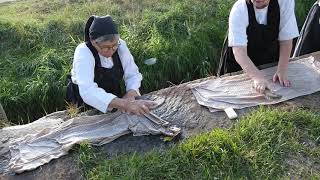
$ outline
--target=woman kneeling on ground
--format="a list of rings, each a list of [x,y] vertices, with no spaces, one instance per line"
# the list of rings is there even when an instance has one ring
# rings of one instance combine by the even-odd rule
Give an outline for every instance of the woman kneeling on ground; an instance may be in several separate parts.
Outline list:
[[[141,84],[142,76],[125,42],[120,38],[117,27],[111,16],[105,16],[101,17],[97,16],[91,16],[88,20],[85,27],[85,42],[79,44],[75,50],[71,75],[67,89],[67,101],[74,103],[80,106],[84,104],[92,107],[104,113],[117,109],[121,110],[123,112],[132,113],[138,115],[149,113],[149,108],[155,104],[151,102],[141,101],[135,100],[135,97],[139,96],[139,89]],[[124,81],[126,89],[126,93],[121,92],[121,81]]]

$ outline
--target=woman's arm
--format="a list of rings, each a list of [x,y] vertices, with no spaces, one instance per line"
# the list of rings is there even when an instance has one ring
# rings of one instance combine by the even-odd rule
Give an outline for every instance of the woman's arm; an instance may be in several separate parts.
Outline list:
[[[274,82],[279,81],[280,85],[282,86],[286,86],[286,87],[290,86],[290,82],[287,77],[288,67],[289,60],[292,49],[292,40],[287,40],[283,41],[280,41],[280,52],[278,66],[277,71],[273,77],[273,80]]]
[[[237,62],[241,67],[246,74],[253,80],[253,86],[256,90],[257,92],[262,93],[263,93],[265,89],[268,85],[267,81],[264,76],[264,74],[260,71],[259,70],[248,56],[247,53],[247,47],[245,46],[237,46],[232,48],[233,50],[234,55]]]

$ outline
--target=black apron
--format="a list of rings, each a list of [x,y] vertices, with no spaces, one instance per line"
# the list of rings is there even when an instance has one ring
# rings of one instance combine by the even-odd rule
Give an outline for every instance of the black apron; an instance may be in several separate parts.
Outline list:
[[[320,6],[317,1],[312,7],[310,10],[303,26],[299,37],[294,51],[293,57],[297,57],[300,56],[317,51],[320,51]]]
[[[85,37],[86,45],[90,50],[95,59],[94,78],[94,82],[96,82],[98,86],[99,87],[105,90],[106,92],[111,93],[117,96],[117,97],[121,97],[125,94],[121,91],[121,83],[123,79],[124,72],[120,59],[118,52],[118,50],[112,55],[113,63],[113,67],[111,68],[106,68],[102,67],[100,58],[98,52],[90,42],[88,34],[89,34],[88,30],[95,16],[91,16],[87,22],[85,29]],[[66,100],[67,102],[75,104],[79,106],[85,105],[80,95],[78,85],[73,83],[71,79],[71,78],[70,74],[68,77],[68,83],[67,87]]]
[[[115,52],[112,57],[113,59],[113,64],[114,64],[112,68],[105,68],[101,66],[101,63],[100,58],[97,52],[96,53],[94,52],[95,61],[94,78],[94,82],[96,82],[98,86],[99,87],[105,90],[106,92],[111,93],[117,96],[122,98],[123,94],[121,90],[121,82],[123,78],[124,73],[122,65],[119,57],[118,52]],[[71,103],[76,104],[81,107],[84,103],[80,95],[78,85],[73,83],[71,79],[71,76],[68,77],[68,82],[66,100]],[[96,51],[94,47],[90,44],[92,43],[87,42],[86,44],[91,51]]]
[[[251,1],[246,3],[248,10],[249,25],[246,30],[247,36],[248,37],[247,52],[249,57],[256,66],[270,63],[278,61],[279,57],[279,44],[278,37],[279,33],[280,15],[280,10],[278,0],[271,0],[269,4],[267,15],[267,25],[259,24],[256,19],[253,5]],[[226,36],[221,54],[220,61],[217,71],[217,76],[224,75],[222,74],[234,72],[242,70],[241,66],[236,62],[232,49],[233,48],[228,46],[228,37]]]

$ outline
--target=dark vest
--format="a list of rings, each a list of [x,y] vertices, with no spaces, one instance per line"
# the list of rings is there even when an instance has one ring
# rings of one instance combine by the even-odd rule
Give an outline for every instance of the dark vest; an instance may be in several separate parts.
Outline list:
[[[247,52],[249,57],[256,66],[278,61],[279,57],[279,44],[278,37],[279,33],[280,15],[280,10],[278,0],[271,0],[269,4],[267,15],[267,25],[259,24],[256,19],[253,5],[251,1],[247,3],[248,12],[249,24],[246,30],[247,36],[248,37]],[[228,47],[228,38],[226,38],[224,42],[223,49],[221,55],[219,66],[217,72],[217,77],[224,74],[238,71],[242,69],[235,59],[232,49],[232,47]]]
[[[95,59],[94,78],[94,82],[96,82],[98,86],[99,87],[105,90],[106,92],[111,93],[119,97],[123,97],[123,93],[121,90],[121,83],[123,79],[124,72],[120,59],[118,52],[118,50],[112,55],[113,63],[113,67],[111,68],[105,68],[101,66],[101,61],[98,52],[94,47],[89,40],[88,34],[88,30],[92,22],[94,17],[93,16],[88,19],[85,29],[85,37],[86,45],[90,50]],[[83,105],[84,103],[80,95],[78,85],[73,83],[71,79],[71,76],[69,74],[68,79],[67,92],[66,97],[66,101],[70,103],[76,104],[79,106]]]
[[[101,66],[101,63],[100,58],[97,51],[92,45],[90,42],[86,42],[87,47],[90,49],[94,57],[95,61],[94,78],[94,82],[96,82],[98,86],[99,87],[105,90],[106,92],[111,93],[119,97],[123,97],[123,93],[121,90],[121,82],[123,78],[124,72],[118,53],[118,51],[115,52],[112,57],[113,61],[113,67],[111,68],[105,68]],[[67,102],[71,102],[80,106],[84,103],[80,95],[78,85],[73,83],[71,79],[71,76],[69,76],[68,81],[67,91],[67,95],[66,98]]]
[[[118,50],[112,55],[113,63],[113,67],[111,68],[105,68],[101,66],[101,61],[97,51],[92,45],[90,42],[86,42],[87,47],[88,47],[93,54],[95,59],[95,68],[94,75],[95,73],[94,81],[99,85],[97,86],[105,90],[106,92],[111,93],[119,97],[122,97],[121,86],[121,82],[123,79],[124,72],[120,59],[118,52]]]

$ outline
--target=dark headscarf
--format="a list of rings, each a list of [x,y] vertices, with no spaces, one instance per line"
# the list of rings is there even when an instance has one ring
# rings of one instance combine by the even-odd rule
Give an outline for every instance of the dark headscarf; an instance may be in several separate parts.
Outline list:
[[[118,31],[117,26],[113,20],[111,16],[107,15],[108,16],[100,16],[102,17],[96,16],[92,16],[88,19],[86,24],[85,27],[85,40],[86,42],[90,40],[91,39],[96,39],[103,36],[107,35],[118,34]]]

